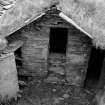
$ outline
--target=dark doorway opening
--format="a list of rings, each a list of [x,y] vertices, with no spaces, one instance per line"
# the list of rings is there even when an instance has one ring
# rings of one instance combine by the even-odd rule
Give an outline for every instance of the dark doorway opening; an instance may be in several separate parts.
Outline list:
[[[16,65],[18,70],[21,68],[22,68],[22,58],[21,47],[14,52],[15,56]]]
[[[103,62],[104,58],[104,54],[105,52],[102,50],[94,48],[93,47],[91,53],[90,58],[88,64],[88,66],[86,78],[85,83],[85,87],[90,88],[94,88],[92,89],[97,88],[100,77],[100,76],[102,69]]]
[[[51,53],[55,53],[66,54],[67,44],[67,43],[68,29],[66,28],[51,28],[50,31],[50,41],[49,45],[50,43],[49,48],[50,48],[49,51]]]

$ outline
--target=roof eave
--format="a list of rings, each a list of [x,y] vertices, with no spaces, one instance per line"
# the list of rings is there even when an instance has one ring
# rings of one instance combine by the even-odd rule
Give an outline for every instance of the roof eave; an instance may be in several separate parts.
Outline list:
[[[74,21],[69,17],[62,12],[61,13],[60,11],[59,16],[74,26],[82,32],[92,39],[94,38],[87,32],[77,24],[74,22],[76,21]]]

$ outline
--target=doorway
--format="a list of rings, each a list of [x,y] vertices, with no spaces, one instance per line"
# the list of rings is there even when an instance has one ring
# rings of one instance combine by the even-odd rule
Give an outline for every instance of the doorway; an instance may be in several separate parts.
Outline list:
[[[17,68],[22,68],[22,58],[21,47],[19,48],[14,52],[15,56],[15,59]]]
[[[68,29],[66,28],[51,28],[50,31],[50,38],[49,49],[49,53],[57,53],[66,55],[67,43]]]
[[[94,89],[97,88],[97,87],[100,77],[102,69],[103,62],[104,58],[104,54],[105,52],[103,50],[97,49],[93,47],[91,51],[90,60],[89,58],[87,73],[85,83],[85,87],[88,88]]]

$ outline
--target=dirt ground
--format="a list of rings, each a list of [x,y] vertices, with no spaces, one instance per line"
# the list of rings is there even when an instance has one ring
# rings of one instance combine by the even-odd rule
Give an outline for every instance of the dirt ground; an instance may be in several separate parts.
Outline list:
[[[25,87],[23,94],[22,92],[22,96],[18,101],[16,105],[93,105],[92,100],[93,100],[93,96],[92,92],[90,92],[85,89],[79,88],[81,87],[72,86],[65,84],[52,83],[40,82],[38,83],[34,82],[31,84],[26,88]]]

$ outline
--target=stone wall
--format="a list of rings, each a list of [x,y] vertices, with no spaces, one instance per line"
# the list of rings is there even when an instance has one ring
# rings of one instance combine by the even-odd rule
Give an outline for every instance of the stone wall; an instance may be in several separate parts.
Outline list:
[[[22,74],[25,75],[30,75],[42,77],[47,75],[48,69],[47,71],[47,66],[48,62],[47,61],[49,49],[48,50],[49,44],[49,39],[50,31],[50,27],[69,27],[69,23],[68,25],[67,23],[62,20],[64,19],[58,18],[60,17],[56,14],[58,11],[55,12],[55,16],[52,10],[51,12],[40,18],[36,21],[26,26],[22,29],[22,36],[25,37],[26,40],[21,50],[22,50],[22,54],[23,62],[22,60],[23,65]]]
[[[61,27],[68,28],[69,31],[68,36],[68,42],[67,53],[65,57],[66,60],[63,65],[64,70],[58,72],[54,69],[53,71],[55,70],[54,75],[55,77],[56,71],[58,76],[61,73],[63,73],[63,75],[66,75],[66,80],[72,85],[82,85],[86,75],[86,72],[88,64],[88,60],[90,53],[90,48],[91,50],[90,44],[91,46],[90,41],[92,41],[88,37],[78,30],[71,25],[64,21],[62,19],[55,15],[53,15],[49,14],[51,15],[46,15],[41,18],[34,23],[34,22],[24,28],[22,34],[26,39],[26,40],[22,48],[23,67],[22,73],[23,71],[25,75],[26,74],[30,74],[37,77],[38,76],[44,77],[48,75],[49,68],[51,69],[48,64],[49,64],[48,58],[50,57],[49,52],[49,42],[50,28],[53,27]],[[56,59],[55,55],[53,58],[55,57]],[[49,78],[52,79],[54,78]],[[56,79],[55,80],[56,82]]]
[[[31,24],[29,25],[27,26],[29,27],[25,27],[24,30],[23,34],[22,34],[25,38],[26,36],[26,40],[22,48],[22,52],[23,64],[23,70],[21,71],[25,71],[23,72],[29,75],[30,74],[36,76],[45,76],[47,73],[46,69],[47,65],[47,57],[48,51],[49,35],[48,37],[49,33],[49,29],[45,27],[37,27],[33,25],[35,24]]]
[[[83,82],[85,78],[88,65],[88,60],[90,53],[90,47],[91,49],[90,44],[91,46],[90,41],[90,39],[88,37],[78,30],[74,28],[70,29],[69,28],[68,42],[67,57],[66,70],[66,74],[67,80],[70,84],[75,85],[82,85]]]

